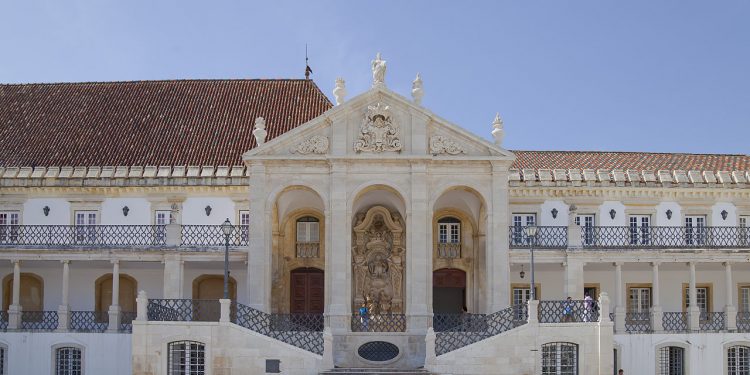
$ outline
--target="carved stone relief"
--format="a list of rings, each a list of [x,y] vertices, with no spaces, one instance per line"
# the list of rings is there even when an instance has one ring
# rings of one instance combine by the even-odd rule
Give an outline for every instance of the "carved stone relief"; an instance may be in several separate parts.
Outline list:
[[[464,147],[455,141],[444,136],[438,135],[430,137],[430,151],[433,155],[444,154],[457,155],[465,152]]]
[[[391,213],[385,207],[376,206],[371,208],[365,213],[358,215],[357,225],[353,228],[354,237],[352,264],[353,270],[353,307],[355,311],[364,304],[368,309],[370,314],[404,313],[403,281],[404,277],[404,251],[403,222],[398,214]]]
[[[324,154],[328,151],[329,145],[329,141],[327,137],[320,135],[315,135],[299,143],[291,148],[290,151],[292,153],[307,154]]]
[[[400,152],[402,149],[402,142],[400,138],[400,126],[393,123],[390,108],[381,102],[373,106],[369,106],[361,125],[357,140],[354,144],[354,152],[380,152],[391,151]]]

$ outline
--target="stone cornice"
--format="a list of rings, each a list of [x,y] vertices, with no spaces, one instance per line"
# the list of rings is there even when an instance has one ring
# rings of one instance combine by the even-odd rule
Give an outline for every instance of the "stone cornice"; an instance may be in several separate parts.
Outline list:
[[[218,193],[239,196],[248,194],[249,189],[248,185],[165,185],[143,186],[27,186],[19,185],[17,186],[0,186],[0,193],[4,196],[8,194],[13,194],[19,197],[28,197],[32,196],[37,197],[44,196],[67,197],[76,197],[82,195],[91,195],[103,197],[116,195],[119,196],[126,196],[131,195],[135,196],[150,195],[168,196],[193,194],[197,195],[204,194],[214,194]]]
[[[750,199],[750,189],[726,188],[721,187],[689,188],[639,187],[617,187],[583,186],[575,187],[571,186],[551,187],[535,186],[537,187],[517,186],[509,189],[510,198],[557,198],[561,199],[579,197],[590,199],[615,200],[648,199],[658,200],[677,199],[704,199],[721,200]]]
[[[652,262],[671,263],[684,263],[690,261],[709,263],[720,263],[724,262],[737,263],[745,263],[750,262],[750,249],[738,250],[723,250],[717,249],[695,250],[654,250],[603,250],[599,251],[591,250],[545,250],[535,251],[535,262],[541,264],[560,263],[573,259],[587,263],[594,264],[621,262],[628,263],[648,263]],[[513,250],[509,252],[511,264],[526,264],[530,261],[529,250]]]

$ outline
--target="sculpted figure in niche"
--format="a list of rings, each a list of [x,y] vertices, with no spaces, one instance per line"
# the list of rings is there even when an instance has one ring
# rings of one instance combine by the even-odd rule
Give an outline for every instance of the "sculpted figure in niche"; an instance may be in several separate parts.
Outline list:
[[[385,277],[388,272],[388,266],[387,262],[383,259],[382,255],[379,254],[375,256],[375,259],[370,262],[369,267],[370,274],[375,278],[381,279]]]

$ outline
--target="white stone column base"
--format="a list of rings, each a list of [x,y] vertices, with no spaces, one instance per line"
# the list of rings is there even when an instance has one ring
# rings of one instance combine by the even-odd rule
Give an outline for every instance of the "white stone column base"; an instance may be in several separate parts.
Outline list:
[[[109,316],[108,332],[118,332],[119,330],[121,318],[121,307],[118,305],[111,305],[108,312]]]
[[[70,325],[70,307],[67,305],[60,305],[58,308],[58,324],[57,331],[65,332],[69,329]]]
[[[735,305],[725,305],[725,309],[726,329],[730,331],[737,331],[737,311]]]
[[[626,317],[626,311],[625,307],[619,306],[618,305],[615,309],[615,332],[620,333],[625,333],[626,331],[625,325]]]
[[[653,332],[663,332],[663,312],[661,306],[656,305],[652,307],[650,317],[651,315],[651,327]]]
[[[21,325],[22,307],[21,305],[10,305],[8,311],[8,330],[15,330],[20,329]]]
[[[334,369],[333,348],[333,337],[332,332],[330,327],[326,327],[323,332],[324,347],[321,365],[321,370]]]
[[[426,343],[425,350],[426,350],[425,355],[425,367],[429,368],[430,366],[434,366],[436,363],[436,350],[435,346],[436,336],[434,331],[432,327],[429,327],[426,334],[425,339],[425,345]]]
[[[700,309],[696,306],[692,306],[689,308],[688,325],[688,329],[691,331],[699,331],[700,329]]]
[[[231,300],[229,299],[219,299],[220,307],[220,319],[219,321],[223,323],[229,323],[230,321],[230,314]]]

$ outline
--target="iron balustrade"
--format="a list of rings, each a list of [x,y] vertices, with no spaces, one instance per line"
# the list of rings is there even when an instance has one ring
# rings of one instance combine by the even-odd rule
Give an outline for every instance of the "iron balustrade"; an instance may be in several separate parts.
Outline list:
[[[3,331],[7,330],[8,324],[8,312],[6,311],[0,311],[0,330],[4,330]]]
[[[320,258],[319,251],[320,245],[319,242],[296,242],[296,258]]]
[[[132,322],[136,319],[137,313],[135,312],[130,312],[122,311],[120,314],[120,325],[118,328],[120,332],[128,333],[132,333]]]
[[[664,331],[675,332],[683,332],[688,331],[688,321],[689,313],[685,312],[664,312],[663,315],[662,322]]]
[[[221,225],[181,225],[182,246],[225,246],[226,242],[226,237],[223,232]],[[234,229],[229,237],[229,246],[247,246],[249,239],[248,226],[244,225],[233,225]]]
[[[630,248],[745,248],[749,247],[747,228],[741,227],[718,227],[654,226],[595,226],[586,228],[581,232],[583,248],[615,249]]]
[[[539,301],[539,323],[557,323],[580,322],[595,322],[599,320],[599,312],[597,303],[593,299],[588,301],[584,300],[569,300],[547,301]]]
[[[739,311],[738,313],[737,311],[736,319],[737,331],[742,332],[750,332],[750,312],[744,311]]]
[[[535,249],[565,249],[568,245],[568,226],[537,226],[537,232],[533,244]],[[531,238],[526,235],[525,226],[509,226],[509,238],[510,248],[528,248],[531,244]]]
[[[445,259],[461,259],[461,243],[437,243],[437,252],[438,258]]]
[[[125,247],[134,246],[162,246],[166,244],[163,226],[155,225],[13,225],[0,234],[0,246],[14,245],[19,246],[46,246],[79,247],[119,246]]]
[[[652,332],[651,313],[647,312],[631,312],[625,314],[625,331],[629,333],[637,333]]]
[[[21,311],[21,330],[45,330],[49,331],[57,329],[59,320],[57,311]]]
[[[147,309],[148,321],[209,321],[218,322],[220,317],[220,305],[218,300],[169,299],[149,299]]]
[[[525,320],[519,320],[518,316],[526,314],[519,314],[519,307],[510,307],[492,314],[486,315],[476,315],[463,324],[454,326],[447,330],[436,332],[435,337],[435,350],[437,355],[441,355],[480,341],[497,335],[527,323]]]
[[[353,313],[351,320],[351,328],[352,332],[406,332],[406,316],[403,314],[369,314],[361,315],[357,313]]]
[[[474,314],[462,313],[460,314],[435,314],[433,317],[433,328],[435,332],[442,332],[463,330],[465,332],[478,332],[486,330],[486,324],[487,314]]]
[[[107,330],[109,325],[109,315],[107,311],[71,311],[70,316],[70,321],[69,326],[71,331],[90,332],[103,332]]]
[[[726,329],[726,314],[723,312],[700,312],[699,329],[702,331],[720,331]]]
[[[232,303],[230,317],[233,323],[258,333],[281,341],[316,354],[323,355],[323,339],[322,335],[323,323],[323,314],[269,314],[239,303]]]

